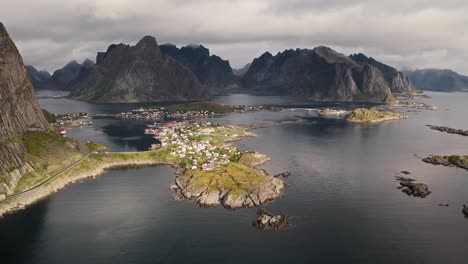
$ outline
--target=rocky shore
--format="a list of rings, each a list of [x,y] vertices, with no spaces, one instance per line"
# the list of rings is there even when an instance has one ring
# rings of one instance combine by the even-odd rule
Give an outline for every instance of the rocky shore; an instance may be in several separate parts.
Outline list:
[[[250,162],[248,167],[239,166],[235,164],[231,164],[219,171],[199,173],[199,171],[185,170],[181,168],[178,169],[175,182],[170,188],[173,192],[176,200],[180,200],[184,199],[193,200],[201,207],[213,207],[221,205],[227,209],[238,209],[246,207],[258,207],[281,196],[286,188],[286,184],[282,181],[269,175],[263,170],[259,170],[253,167],[260,165],[270,159],[262,154],[254,153],[258,160]]]
[[[441,132],[445,132],[451,134],[456,134],[464,136],[468,136],[468,130],[456,129],[442,126],[426,125],[428,127],[433,130],[436,130]]]
[[[19,210],[23,209],[32,204],[64,188],[69,184],[74,183],[80,180],[92,177],[96,177],[107,171],[107,170],[125,167],[137,167],[146,166],[165,165],[166,163],[151,159],[129,158],[125,158],[123,159],[111,159],[98,162],[90,162],[85,159],[82,163],[66,172],[62,175],[41,186],[32,190],[12,197],[8,197],[4,200],[0,202],[0,216]],[[101,156],[105,154],[97,154]]]
[[[421,160],[424,162],[435,165],[440,165],[450,167],[456,167],[468,170],[468,156],[456,155],[446,156],[442,156],[432,155],[428,157],[427,157]]]

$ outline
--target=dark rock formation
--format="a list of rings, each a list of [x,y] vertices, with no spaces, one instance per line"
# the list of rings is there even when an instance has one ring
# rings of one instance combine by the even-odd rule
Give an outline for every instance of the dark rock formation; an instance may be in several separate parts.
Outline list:
[[[395,93],[416,93],[418,92],[416,88],[404,73],[400,72],[394,68],[378,61],[371,57],[368,57],[361,53],[357,54],[354,54],[350,56],[353,60],[362,65],[371,65],[375,67],[381,71],[392,92]]]
[[[0,194],[11,193],[16,185],[21,176],[32,170],[32,165],[24,161],[23,154],[25,148],[21,140],[18,136],[22,133],[30,131],[46,131],[50,129],[34,96],[33,88],[28,76],[22,59],[14,43],[10,38],[4,26],[0,22],[0,126]]]
[[[50,73],[48,71],[44,70],[38,71],[34,66],[28,65],[27,64],[26,69],[27,73],[34,88],[35,89],[45,89],[47,86],[47,82],[51,77]]]
[[[451,134],[456,134],[464,136],[468,136],[468,131],[466,130],[459,129],[455,129],[447,127],[441,126],[427,125],[425,125],[431,129],[436,130],[441,132],[445,132]]]
[[[420,70],[408,70],[404,72],[413,83],[420,89],[432,91],[448,92],[452,92],[459,91],[468,92],[468,77],[459,74],[451,70],[445,69],[424,69]]]
[[[370,64],[360,65],[350,58],[327,47],[318,47],[311,50],[305,49],[287,50],[274,56],[268,52],[253,61],[251,66],[243,78],[243,85],[255,93],[283,95],[288,95],[310,99],[318,99],[348,101],[363,101],[386,102],[394,100],[389,86],[380,70]]]
[[[106,102],[138,102],[161,101],[180,101],[209,99],[208,92],[199,82],[193,73],[173,59],[162,53],[154,37],[146,36],[140,40],[136,46],[130,46],[122,44],[110,45],[106,53],[97,53],[97,64],[84,72],[80,72],[80,75],[73,85],[71,97],[80,100]]]
[[[161,52],[171,57],[183,65],[192,70],[202,84],[212,88],[221,88],[236,84],[237,79],[234,75],[231,67],[229,61],[221,59],[221,58],[215,55],[210,55],[210,51],[202,45],[189,45],[179,49],[175,45],[169,44],[160,45]]]
[[[464,214],[465,218],[468,218],[468,206],[464,205],[463,204],[462,213]]]
[[[402,192],[407,193],[405,194],[412,195],[418,197],[424,198],[430,194],[431,194],[431,191],[429,191],[428,187],[426,184],[420,183],[416,183],[408,181],[401,181],[400,184],[403,187]]]
[[[255,222],[253,223],[254,227],[260,230],[280,230],[287,229],[292,227],[293,226],[288,223],[288,219],[287,215],[282,214],[276,215],[266,211],[266,210],[260,208],[257,213],[257,218]]]
[[[286,172],[280,173],[278,174],[273,176],[273,177],[278,178],[280,177],[287,178],[290,176],[291,176],[291,172],[287,171]]]
[[[94,63],[87,58],[82,64],[80,64],[74,60],[70,62],[62,68],[55,71],[47,83],[47,89],[66,90],[70,90],[75,83],[81,72],[93,67]]]
[[[246,74],[249,69],[251,65],[251,63],[246,64],[244,67],[243,67],[239,69],[233,69],[233,73],[235,76],[242,77]]]
[[[79,63],[74,60],[70,62],[62,68],[55,71],[52,76],[46,71],[42,71],[38,72],[33,66],[27,66],[26,68],[34,88],[35,90],[41,89],[62,90],[66,91],[70,90],[82,74],[87,71],[94,66],[94,62],[88,59],[85,59],[82,64]]]

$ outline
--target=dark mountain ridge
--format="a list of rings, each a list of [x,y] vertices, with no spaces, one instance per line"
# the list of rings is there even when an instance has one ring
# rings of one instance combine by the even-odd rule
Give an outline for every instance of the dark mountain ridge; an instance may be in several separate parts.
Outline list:
[[[210,55],[210,50],[201,45],[189,45],[179,48],[172,44],[164,44],[159,46],[163,53],[171,57],[183,65],[189,68],[197,77],[202,84],[212,88],[221,88],[237,84],[237,78],[234,74],[229,62],[215,55]]]
[[[339,53],[327,47],[322,46],[311,49],[286,50],[274,56],[268,52],[253,61],[249,69],[242,79],[242,84],[254,93],[285,95],[289,95],[311,99],[318,99],[348,101],[363,101],[386,102],[394,100],[390,87],[379,69],[369,64],[359,64],[349,57]]]
[[[96,58],[97,64],[81,73],[72,86],[71,98],[88,101],[111,102],[135,102],[200,100],[209,98],[208,91],[199,82],[196,77],[190,70],[162,52],[159,47],[154,37],[146,36],[139,41],[134,47],[124,44],[110,45],[106,52],[99,52]]]
[[[373,66],[379,69],[382,73],[386,81],[389,85],[392,92],[395,93],[416,93],[418,92],[416,88],[413,84],[404,73],[400,72],[394,68],[378,61],[371,57],[368,57],[360,52],[359,54],[354,54],[350,56],[353,60],[362,65],[368,64]]]

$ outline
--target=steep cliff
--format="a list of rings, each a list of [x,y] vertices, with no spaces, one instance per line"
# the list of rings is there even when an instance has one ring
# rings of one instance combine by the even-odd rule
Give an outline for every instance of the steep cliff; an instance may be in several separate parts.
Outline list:
[[[33,166],[25,160],[24,155],[25,151],[25,147],[19,136],[20,134],[32,131],[47,131],[50,129],[34,96],[33,89],[21,57],[15,45],[9,36],[3,24],[0,22],[0,127],[0,194],[11,192],[16,185],[21,176],[32,170]]]
[[[139,41],[136,46],[132,46],[121,44],[109,46],[108,51],[98,53],[95,66],[81,73],[73,85],[71,97],[77,99],[90,101],[109,102],[138,102],[161,101],[181,101],[207,99],[209,95],[207,89],[202,86],[191,71],[171,58],[162,53],[154,37],[146,36]]]
[[[397,93],[416,93],[418,92],[416,88],[413,84],[404,73],[400,72],[394,68],[378,61],[371,57],[368,57],[361,53],[357,54],[354,54],[350,56],[353,60],[362,65],[367,65],[365,64],[371,65],[379,69],[382,73],[386,81],[389,85],[392,92]]]
[[[326,47],[317,47],[312,50],[306,49],[287,50],[274,56],[267,52],[253,61],[249,69],[243,78],[243,85],[248,88],[254,93],[288,95],[313,99],[386,102],[394,99],[388,84],[385,80],[381,71],[375,67],[367,64],[362,66],[346,56]]]
[[[195,74],[202,84],[212,88],[220,88],[236,84],[237,80],[229,63],[229,61],[221,59],[221,58],[215,55],[210,55],[210,51],[202,45],[189,45],[179,49],[175,45],[169,44],[160,45],[161,52],[173,58],[190,69]]]

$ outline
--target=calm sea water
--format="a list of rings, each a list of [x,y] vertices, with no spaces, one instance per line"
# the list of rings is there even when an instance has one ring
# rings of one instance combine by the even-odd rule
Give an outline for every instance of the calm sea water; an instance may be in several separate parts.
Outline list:
[[[215,121],[232,124],[246,124],[290,119],[298,116],[307,117],[307,124],[282,126],[256,130],[258,137],[244,139],[237,144],[242,148],[261,151],[273,159],[262,167],[273,174],[291,170],[292,176],[285,180],[290,186],[282,198],[265,207],[274,213],[288,213],[295,228],[287,231],[265,232],[255,230],[250,224],[255,218],[256,209],[229,211],[219,208],[199,208],[191,201],[174,201],[168,188],[174,178],[172,168],[166,167],[115,170],[97,178],[72,185],[25,210],[0,219],[0,254],[2,263],[355,263],[465,263],[468,258],[468,221],[461,213],[461,205],[468,202],[468,172],[463,170],[427,165],[415,157],[433,154],[468,154],[468,139],[462,136],[445,134],[425,128],[425,123],[468,129],[468,94],[427,93],[432,97],[423,101],[441,108],[436,111],[411,112],[409,120],[364,126],[350,124],[341,120],[319,118],[310,109],[325,105],[304,102],[290,98],[238,95],[217,98],[218,102],[226,104],[267,104],[291,106],[294,110],[278,113],[263,112],[243,114],[228,114]],[[84,140],[92,140],[109,145],[117,151],[146,149],[152,139],[142,136],[145,123],[107,119],[96,119],[92,127],[75,129],[69,135]],[[41,96],[40,102],[43,107],[57,113],[80,111],[99,113],[113,113],[132,108],[126,105],[98,105]],[[433,193],[425,199],[409,197],[396,189],[397,183],[393,178],[401,170],[409,170],[417,180],[428,184]],[[450,207],[439,207],[438,203],[448,202]]]

